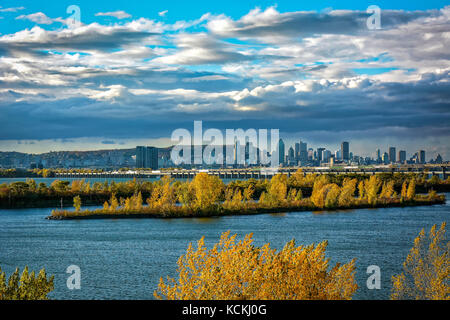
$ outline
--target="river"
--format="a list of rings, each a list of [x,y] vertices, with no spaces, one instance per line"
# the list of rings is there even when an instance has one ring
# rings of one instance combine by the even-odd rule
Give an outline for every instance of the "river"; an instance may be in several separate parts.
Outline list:
[[[432,225],[448,221],[450,193],[446,193],[447,204],[435,206],[352,210],[321,213],[306,212],[211,218],[161,220],[154,219],[132,220],[113,220],[49,221],[44,218],[50,214],[50,209],[22,209],[0,210],[0,267],[10,275],[16,267],[22,268],[26,265],[35,270],[45,267],[48,273],[55,275],[55,290],[49,295],[53,299],[152,299],[160,277],[168,275],[175,276],[177,258],[184,253],[189,243],[204,237],[208,248],[217,241],[221,233],[228,230],[241,236],[253,232],[255,244],[260,245],[270,242],[272,247],[280,249],[290,239],[295,238],[298,244],[309,244],[329,240],[327,255],[333,262],[346,262],[357,257],[357,280],[359,287],[354,299],[389,299],[392,275],[401,271],[402,263],[421,228],[429,229]],[[81,267],[81,290],[69,290],[66,285],[67,276],[66,269],[70,264]],[[366,284],[367,276],[366,271],[369,265],[378,265],[381,270],[381,290],[368,290]]]

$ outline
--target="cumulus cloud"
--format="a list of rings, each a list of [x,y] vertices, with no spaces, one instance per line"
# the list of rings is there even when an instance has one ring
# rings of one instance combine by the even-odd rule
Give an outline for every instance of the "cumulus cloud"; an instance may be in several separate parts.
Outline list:
[[[0,5],[0,12],[15,12],[20,11],[25,9],[25,7],[21,6],[20,7],[16,7],[2,8]]]
[[[25,15],[21,15],[15,18],[18,20],[20,19],[23,20],[29,20],[38,24],[46,24],[48,25],[53,23],[55,21],[44,14],[45,13],[40,12],[36,12],[36,13]]]
[[[107,16],[114,17],[118,19],[124,19],[132,17],[131,15],[124,11],[120,10],[119,11],[109,12],[100,12],[95,14],[95,16]]]

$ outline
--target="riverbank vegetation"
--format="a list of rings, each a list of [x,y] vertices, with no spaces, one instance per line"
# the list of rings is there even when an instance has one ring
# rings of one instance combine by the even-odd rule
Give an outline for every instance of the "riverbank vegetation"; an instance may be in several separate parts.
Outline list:
[[[296,246],[295,240],[291,240],[279,251],[272,249],[268,243],[260,247],[253,245],[252,234],[246,235],[242,241],[236,241],[236,235],[230,236],[230,231],[222,234],[220,241],[209,250],[205,247],[204,238],[200,239],[195,247],[190,243],[186,253],[179,258],[176,278],[161,278],[157,290],[153,293],[157,299],[178,300],[295,300],[351,300],[358,287],[355,278],[355,259],[345,264],[338,263],[330,269],[330,260],[325,257],[327,242],[325,241],[317,245]],[[442,223],[439,229],[433,226],[428,237],[421,231],[403,265],[404,272],[392,277],[392,300],[409,299],[418,300],[450,300],[449,276],[450,272],[450,246],[445,235],[446,224]]]
[[[230,231],[221,235],[220,242],[209,251],[205,246],[203,237],[195,247],[190,244],[185,255],[181,256],[178,261],[178,279],[168,277],[166,281],[161,278],[157,290],[154,294],[157,299],[180,300],[318,300],[349,300],[358,288],[355,279],[355,260],[329,268],[330,262],[325,256],[327,241],[323,242],[317,245],[297,246],[294,240],[287,243],[282,250],[278,251],[266,244],[260,247],[254,246],[251,234],[245,236],[244,240],[236,241],[236,235],[230,236]]]
[[[0,269],[0,300],[48,300],[48,294],[54,290],[54,276],[47,277],[45,269],[41,269],[37,276],[33,270],[30,274],[27,266],[19,277],[19,269],[17,268],[8,279],[5,273]]]
[[[78,196],[74,198],[75,210],[53,210],[50,219],[108,218],[112,217],[119,218],[168,218],[236,215],[296,211],[306,211],[404,206],[440,204],[445,203],[445,197],[432,191],[425,195],[416,194],[416,183],[415,179],[403,182],[400,193],[395,192],[395,180],[384,181],[376,175],[364,180],[359,181],[355,178],[345,178],[340,185],[331,181],[327,175],[315,176],[310,197],[305,197],[302,189],[292,183],[291,179],[303,179],[303,175],[299,172],[289,178],[283,174],[276,175],[269,181],[265,181],[265,188],[260,191],[260,196],[255,200],[254,196],[257,186],[246,181],[247,187],[242,190],[231,184],[226,185],[216,176],[200,173],[191,181],[184,182],[171,179],[166,177],[152,185],[151,192],[146,199],[140,191],[129,197],[118,197],[114,192],[109,200],[104,202],[103,208],[94,210],[81,210],[82,199]]]
[[[396,300],[403,300],[407,299],[416,300],[450,300],[450,244],[446,237],[446,224],[444,221],[438,229],[435,224],[427,236],[423,228],[418,236],[414,241],[414,245],[411,249],[403,265],[403,273],[392,277],[393,285],[391,299]]]
[[[25,182],[22,181],[0,184],[0,208],[54,207],[71,206],[74,197],[79,196],[84,206],[101,205],[114,195],[119,198],[128,198],[139,193],[146,199],[152,195],[154,191],[160,188],[161,181],[138,180],[134,179],[123,182],[90,182],[83,179],[70,181],[56,180],[49,184],[43,183],[38,183],[33,179],[29,179]],[[286,176],[288,193],[301,190],[303,197],[310,197],[312,193],[314,184],[319,178],[325,176],[327,183],[342,187],[345,180],[356,180],[358,185],[368,179],[370,175],[347,174],[337,175],[329,174],[323,175],[305,174],[300,170],[288,178]],[[450,190],[450,179],[442,180],[436,176],[426,179],[424,174],[403,174],[399,173],[391,174],[376,174],[382,184],[391,183],[394,191],[400,193],[404,182],[415,181],[415,188],[417,193],[425,193],[433,190],[440,192]],[[228,183],[224,189],[227,193],[222,191],[220,197],[223,202],[229,194],[236,194],[239,190],[242,195],[252,189],[251,199],[257,201],[264,192],[265,194],[272,183],[268,180],[262,180],[251,179],[247,180],[235,180]],[[176,190],[186,188],[181,181],[174,181],[173,186]],[[178,192],[176,199],[178,202]]]

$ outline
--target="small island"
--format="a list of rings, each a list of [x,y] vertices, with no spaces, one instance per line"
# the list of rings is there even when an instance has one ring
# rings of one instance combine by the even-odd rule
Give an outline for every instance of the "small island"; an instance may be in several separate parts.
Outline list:
[[[150,195],[145,202],[141,192],[137,192],[129,197],[118,199],[114,193],[109,200],[104,202],[103,208],[92,210],[81,210],[81,199],[78,195],[74,199],[75,210],[53,210],[48,219],[56,220],[75,219],[148,218],[180,218],[262,214],[268,213],[370,208],[399,207],[444,204],[446,199],[432,190],[426,194],[416,194],[416,181],[413,177],[402,182],[401,189],[397,193],[394,180],[383,180],[376,175],[361,179],[349,177],[344,177],[340,183],[334,182],[326,175],[304,175],[300,169],[290,178],[283,174],[275,175],[270,181],[266,181],[263,190],[258,190],[259,197],[255,197],[255,191],[262,186],[247,182],[246,186],[231,184],[225,185],[220,178],[200,172],[192,181],[182,182],[168,178],[164,178],[153,185]],[[304,197],[301,186],[312,185],[309,197]]]

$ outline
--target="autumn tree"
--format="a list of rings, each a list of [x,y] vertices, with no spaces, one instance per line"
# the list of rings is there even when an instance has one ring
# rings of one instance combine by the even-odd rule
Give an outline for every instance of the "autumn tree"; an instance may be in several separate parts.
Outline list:
[[[415,197],[415,191],[416,183],[415,179],[412,179],[409,184],[408,187],[406,197],[409,200],[413,200]]]
[[[253,198],[254,192],[255,194],[255,189],[253,184],[249,184],[249,185],[244,191],[244,197],[246,201],[251,201]]]
[[[79,212],[81,208],[82,204],[80,196],[77,196],[73,198],[73,205],[75,209],[76,212]]]
[[[352,205],[355,199],[354,198],[355,193],[356,189],[357,179],[344,179],[340,194],[338,200],[338,205],[342,207],[347,207]]]
[[[336,207],[338,203],[338,199],[340,194],[340,190],[339,186],[333,183],[334,184],[329,184],[325,186],[322,190],[324,194],[325,200],[325,207],[328,208],[332,208]]]
[[[317,207],[322,209],[325,205],[326,195],[326,191],[325,187],[328,183],[329,181],[327,177],[322,175],[323,176],[321,176],[315,180],[312,193],[310,198],[312,203]]]
[[[378,197],[378,193],[380,189],[382,183],[381,179],[376,176],[377,175],[373,175],[364,183],[365,189],[365,194],[367,198],[369,204],[373,205],[376,204]]]
[[[285,201],[286,200],[287,192],[287,175],[282,174],[278,174],[274,176],[273,176],[270,182],[268,193],[271,202],[275,205],[279,204]]]
[[[365,182],[364,180],[359,182],[358,187],[359,200],[362,200],[366,198],[365,187]]]
[[[219,177],[210,175],[206,173],[198,173],[192,181],[191,183],[191,187],[194,193],[194,197],[193,206],[201,210],[209,210],[215,208],[219,201],[224,188],[223,182]]]
[[[446,224],[444,221],[438,230],[435,224],[431,229],[428,238],[423,228],[418,236],[414,241],[414,245],[403,264],[403,273],[392,277],[393,285],[391,299],[398,300],[406,299],[427,300],[450,300],[450,294],[449,278],[450,274],[450,258],[449,254],[450,248],[450,243],[446,240],[445,230]]]
[[[276,300],[351,299],[357,288],[355,280],[355,260],[343,265],[337,264],[329,269],[330,261],[325,256],[327,241],[323,242],[317,245],[296,246],[294,239],[287,243],[280,251],[270,248],[269,243],[259,247],[253,245],[252,234],[246,235],[243,240],[237,241],[236,235],[230,236],[230,231],[221,235],[219,243],[209,250],[205,247],[204,238],[199,240],[196,247],[190,244],[186,253],[178,259],[178,279],[167,277],[166,281],[161,278],[157,290],[153,293],[157,299],[182,300],[251,300],[255,299]]]
[[[7,279],[6,274],[0,269],[0,300],[48,300],[48,295],[54,288],[54,276],[47,277],[45,269],[40,270],[39,274],[36,276],[33,270],[30,274],[26,266],[20,277],[18,267],[13,274]]]
[[[407,183],[405,180],[402,185],[401,194],[401,199],[403,202],[406,198],[407,200]]]
[[[385,182],[383,184],[382,190],[379,197],[380,198],[384,200],[391,198],[392,198],[395,193],[394,188],[394,180],[389,180],[391,181]]]

